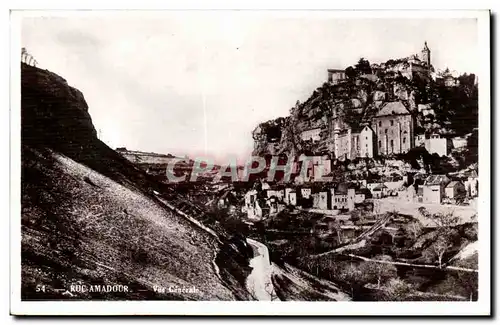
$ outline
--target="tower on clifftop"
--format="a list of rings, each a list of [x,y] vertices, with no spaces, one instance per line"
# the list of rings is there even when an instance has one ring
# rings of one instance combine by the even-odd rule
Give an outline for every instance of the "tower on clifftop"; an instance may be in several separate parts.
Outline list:
[[[429,49],[426,41],[425,40],[424,47],[421,52],[421,60],[427,64],[427,65],[429,69],[431,65],[431,53],[430,49]]]

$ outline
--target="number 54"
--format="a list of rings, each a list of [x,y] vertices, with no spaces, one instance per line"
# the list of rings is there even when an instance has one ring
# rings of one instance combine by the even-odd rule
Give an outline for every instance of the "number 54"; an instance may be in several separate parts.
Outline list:
[[[46,292],[46,286],[44,285],[37,285],[36,288],[36,292]]]

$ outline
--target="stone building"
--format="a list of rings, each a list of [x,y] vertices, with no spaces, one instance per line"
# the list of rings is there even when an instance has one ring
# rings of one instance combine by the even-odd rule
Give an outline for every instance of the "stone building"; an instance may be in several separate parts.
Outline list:
[[[424,47],[421,51],[421,61],[425,63],[429,69],[431,65],[431,53],[430,48],[429,50],[426,40],[424,43]]]
[[[353,141],[351,128],[349,128],[342,130],[337,126],[334,129],[334,154],[335,158],[340,159],[352,159],[352,147]]]
[[[313,142],[318,141],[322,138],[320,136],[321,132],[321,128],[312,128],[314,129],[309,129],[302,132],[301,135],[301,139],[304,141],[312,140]]]
[[[372,121],[372,129],[374,130],[377,141],[376,146],[376,150],[379,155],[384,155],[404,153],[407,152],[414,147],[414,124],[413,117],[403,103],[399,101],[397,102],[388,102],[380,109]]]
[[[250,190],[244,195],[245,204],[242,208],[242,212],[247,213],[247,217],[252,220],[260,220],[262,217],[262,209],[259,204],[258,199],[258,194],[256,190]]]
[[[329,205],[328,198],[329,200],[328,192],[326,191],[320,191],[322,192],[314,193],[313,196],[313,208],[324,210],[325,210],[329,209]]]
[[[452,147],[452,143],[451,139],[443,138],[438,134],[431,134],[428,139],[425,139],[425,147],[427,151],[431,154],[435,153],[439,155],[440,156],[448,156],[450,152]]]
[[[445,196],[445,190],[446,186],[450,183],[450,179],[445,175],[430,175],[425,181],[423,188],[423,203],[436,203],[440,204]]]
[[[359,142],[360,146],[359,151],[359,156],[362,157],[366,157],[371,158],[374,156],[373,151],[374,137],[374,133],[372,129],[368,126],[365,126],[362,130],[359,136]]]
[[[459,181],[452,181],[446,186],[445,191],[446,197],[450,199],[456,200],[464,197],[466,193],[466,191],[465,187],[463,183]]]
[[[344,160],[348,159],[352,160],[358,157],[374,157],[373,148],[374,136],[373,131],[369,126],[365,126],[359,129],[348,128],[341,130],[337,122],[334,127],[333,141],[334,143],[334,156],[338,159]]]
[[[431,75],[431,52],[428,46],[426,41],[422,50],[421,51],[420,55],[415,54],[403,59],[396,60],[396,62],[388,66],[385,66],[385,72],[394,72],[400,74],[404,77],[411,80],[417,75],[425,80],[429,80]]]
[[[478,175],[476,171],[472,170],[465,176],[467,176],[467,180],[465,182],[465,186],[468,198],[469,197],[474,197],[478,196]]]
[[[336,84],[346,79],[346,77],[345,70],[339,69],[328,69],[328,82],[334,84]]]

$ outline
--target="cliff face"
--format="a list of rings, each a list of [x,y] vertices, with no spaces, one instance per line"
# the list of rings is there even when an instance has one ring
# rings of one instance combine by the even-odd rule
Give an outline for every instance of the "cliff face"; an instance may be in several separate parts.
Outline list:
[[[401,101],[413,116],[415,134],[427,134],[438,133],[446,137],[467,135],[477,126],[478,106],[478,89],[475,75],[465,73],[456,78],[449,76],[431,78],[432,66],[428,69],[426,65],[416,64],[414,56],[404,59],[390,60],[383,64],[369,66],[367,60],[363,71],[348,67],[345,72],[350,71],[346,79],[338,80],[336,84],[326,83],[316,89],[305,103],[299,103],[290,110],[290,115],[259,124],[252,133],[254,141],[254,155],[299,154],[330,154],[333,147],[333,130],[336,126],[342,129],[350,127],[354,130],[364,125],[368,125],[381,107],[387,102]],[[313,132],[316,142],[304,141]],[[446,78],[452,78],[453,84],[445,83]],[[426,110],[422,111],[418,107],[425,103]]]
[[[286,117],[268,121],[257,126],[252,133],[254,141],[254,155],[298,154],[305,153],[320,154],[332,151],[333,145],[333,128],[337,125],[341,128],[347,127],[358,128],[364,123],[368,123],[380,107],[388,101],[404,101],[410,109],[414,110],[418,101],[418,90],[407,82],[398,81],[394,78],[380,78],[374,75],[368,75],[349,79],[339,84],[334,85],[326,83],[314,91],[310,98],[303,103],[299,103],[290,110],[290,115]],[[319,128],[319,139],[313,143],[309,141],[304,141],[301,135],[305,131]]]
[[[83,95],[80,91],[68,85],[65,79],[49,71],[22,64],[21,68],[22,116],[22,127],[23,143],[52,145],[56,145],[61,142],[80,142],[96,137],[96,132],[88,112],[88,107]]]
[[[21,246],[22,278],[21,297],[25,300],[95,299],[139,299],[218,300],[252,299],[240,280],[235,279],[233,270],[227,270],[220,253],[224,246],[220,238],[185,216],[169,203],[159,200],[154,191],[161,192],[161,185],[119,154],[98,140],[82,93],[68,85],[64,79],[53,73],[22,64],[21,78],[22,88],[22,141],[21,210],[22,242]],[[122,288],[117,291],[89,291],[90,287],[95,285]],[[230,258],[246,260],[234,249]],[[242,274],[241,265],[231,266]],[[77,285],[88,290],[71,290]],[[162,290],[171,287],[179,290]],[[39,285],[45,286],[41,292]]]

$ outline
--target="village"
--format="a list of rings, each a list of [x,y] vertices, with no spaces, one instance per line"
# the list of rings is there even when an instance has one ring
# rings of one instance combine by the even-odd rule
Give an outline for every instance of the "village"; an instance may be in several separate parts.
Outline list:
[[[45,18],[23,17],[20,47],[20,80],[13,74],[14,83],[21,88],[20,112],[12,110],[21,122],[20,147],[20,188],[14,185],[12,194],[21,202],[20,211],[13,209],[22,236],[14,249],[21,253],[20,301],[80,301],[271,301],[406,302],[411,301],[484,302],[484,289],[479,283],[486,256],[483,226],[489,227],[487,216],[489,164],[480,167],[480,155],[488,154],[488,114],[482,85],[489,86],[489,76],[474,59],[485,62],[489,56],[478,55],[480,23],[471,17],[405,21],[399,13],[392,19],[317,19],[250,15],[228,20],[218,14],[166,17],[125,18],[122,22],[72,17],[70,27],[54,16],[54,24]],[[130,43],[143,51],[141,56],[130,50]],[[72,60],[53,57],[58,52]]]
[[[458,175],[426,175],[422,173],[409,174],[397,180],[393,179],[381,182],[370,182],[364,180],[345,182],[336,184],[313,181],[301,184],[270,184],[266,182],[259,183],[258,189],[249,190],[245,195],[244,205],[241,211],[246,213],[249,220],[259,220],[267,216],[272,216],[280,212],[286,207],[331,215],[340,215],[346,212],[354,211],[356,208],[374,200],[382,201],[390,201],[401,204],[441,205],[445,208],[458,208],[466,206],[474,206],[478,193],[478,176],[475,169]],[[226,197],[219,200],[219,207],[229,207],[230,200]]]
[[[298,175],[290,182],[267,183],[263,182],[245,194],[245,203],[242,210],[250,221],[275,215],[286,208],[318,212],[329,216],[349,214],[361,207],[371,206],[370,212],[378,214],[392,210],[403,210],[410,215],[418,215],[418,207],[427,206],[436,214],[452,210],[459,214],[465,209],[467,217],[474,214],[478,192],[478,173],[477,164],[458,164],[456,158],[469,150],[475,128],[472,133],[458,134],[448,126],[449,122],[441,123],[435,117],[444,113],[435,111],[436,105],[424,93],[429,84],[446,92],[454,92],[464,80],[448,70],[437,73],[431,63],[431,52],[426,41],[421,52],[402,59],[392,60],[379,64],[371,64],[362,58],[354,68],[338,69],[328,69],[327,83],[307,101],[292,108],[290,117],[285,119],[285,125],[277,120],[259,125],[253,133],[256,152],[270,154],[292,147],[291,152],[309,152],[313,159],[305,174]],[[333,182],[324,181],[323,175],[337,175]],[[302,167],[300,163],[293,166],[292,173],[297,173]],[[429,169],[425,160],[434,162]],[[227,206],[226,202],[220,201],[220,207]],[[472,74],[473,83],[478,82]]]
[[[447,70],[436,73],[430,62],[430,50],[426,42],[420,54],[373,65],[361,58],[354,68],[328,69],[326,82],[314,92],[306,102],[296,104],[290,111],[290,116],[261,123],[253,131],[254,150],[245,165],[223,164],[209,166],[202,158],[129,150],[124,147],[115,149],[118,153],[164,185],[153,194],[181,213],[194,216],[192,220],[233,235],[252,238],[269,248],[270,259],[277,263],[289,263],[332,280],[359,282],[363,275],[349,278],[353,264],[361,266],[360,261],[384,259],[402,264],[401,269],[405,282],[421,286],[443,270],[438,252],[445,246],[451,261],[464,245],[473,249],[476,236],[479,181],[477,155],[478,125],[461,126],[449,112],[455,109],[466,117],[474,116],[474,111],[459,101],[449,101],[451,106],[443,107],[441,97],[470,91],[470,105],[475,105],[472,89],[477,86],[477,79],[473,74],[460,76]],[[377,295],[380,286],[372,283],[360,287],[355,295]],[[412,278],[420,267],[436,269],[420,278]],[[334,272],[336,265],[341,265],[340,273]],[[325,265],[315,266],[319,258]],[[347,257],[342,254],[347,251],[352,253]],[[338,264],[332,264],[332,255]],[[186,199],[178,198],[181,192]]]

